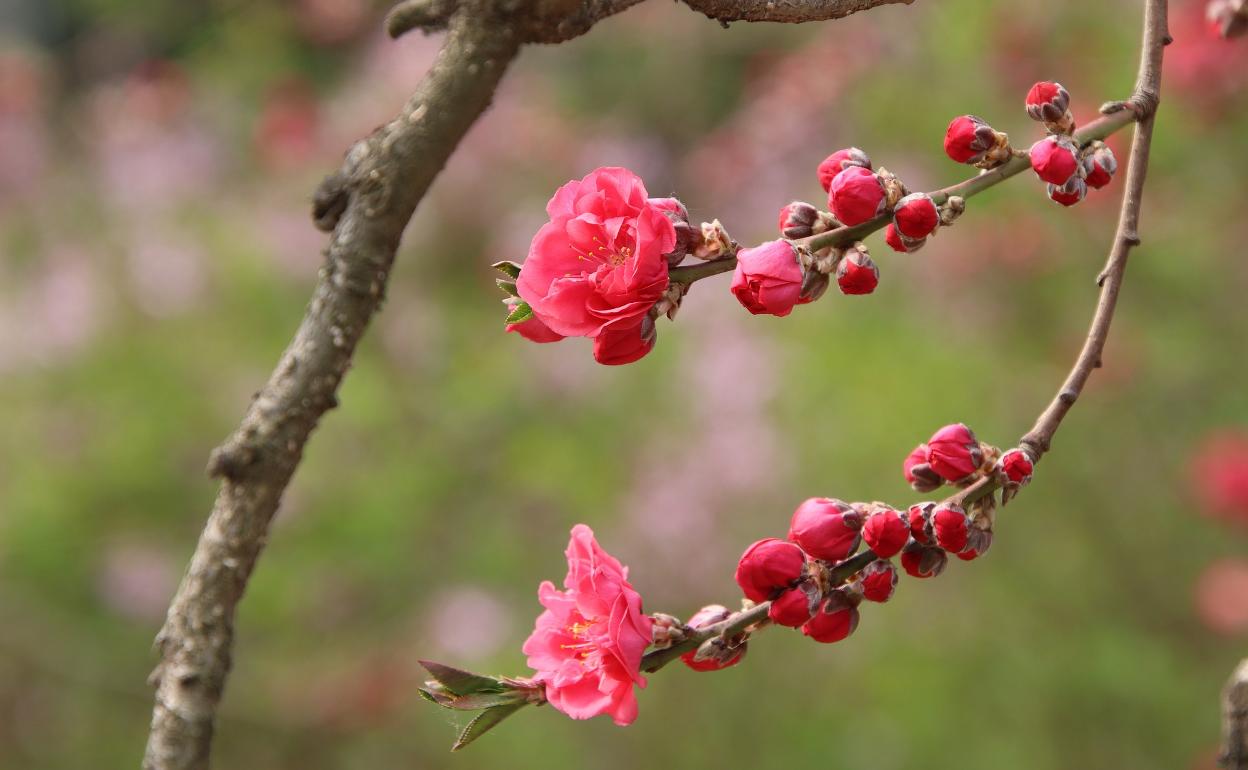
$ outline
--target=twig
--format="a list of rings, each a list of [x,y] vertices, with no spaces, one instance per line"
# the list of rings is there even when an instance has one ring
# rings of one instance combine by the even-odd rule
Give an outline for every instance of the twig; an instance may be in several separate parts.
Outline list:
[[[1221,766],[1227,770],[1248,770],[1248,659],[1241,661],[1229,678],[1222,694],[1222,748],[1219,760]]]
[[[999,167],[930,193],[934,203],[942,204],[952,196],[971,198],[1030,168],[1030,161],[1025,157],[1015,157]],[[891,221],[891,214],[884,214],[852,227],[844,226],[823,233],[792,241],[813,251],[831,247],[845,247],[882,229]],[[1136,114],[1129,109],[1103,116],[1085,125],[1074,133],[1074,139],[1081,146],[1095,140],[1106,138],[1136,120]],[[735,255],[711,261],[672,268],[669,274],[672,281],[690,284],[707,277],[733,270],[736,265]]]
[[[682,0],[689,7],[724,24],[734,21],[798,23],[841,18],[860,11],[887,4],[910,4],[914,0]]]

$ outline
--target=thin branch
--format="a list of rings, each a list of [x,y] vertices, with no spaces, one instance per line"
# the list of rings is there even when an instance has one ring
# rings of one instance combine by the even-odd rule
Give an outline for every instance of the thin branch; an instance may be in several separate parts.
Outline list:
[[[996,169],[978,174],[955,184],[929,193],[935,203],[942,204],[952,196],[971,198],[1031,168],[1029,158],[1015,157]],[[802,239],[794,239],[794,243],[814,251],[831,247],[842,248],[863,239],[885,227],[891,220],[891,213],[886,213],[854,226],[844,226]],[[1128,108],[1112,114],[1100,117],[1074,132],[1073,138],[1081,147],[1095,140],[1106,138],[1134,121],[1137,115]],[[670,277],[673,282],[691,283],[704,278],[733,270],[736,265],[735,255],[714,260],[677,267],[670,270]]]
[[[1227,770],[1248,770],[1248,659],[1241,661],[1229,678],[1222,694],[1222,748],[1219,760],[1221,766]]]

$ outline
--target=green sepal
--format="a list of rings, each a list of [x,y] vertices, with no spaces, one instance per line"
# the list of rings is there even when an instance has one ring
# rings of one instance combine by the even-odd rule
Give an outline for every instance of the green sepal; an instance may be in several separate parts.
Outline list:
[[[514,280],[519,278],[521,270],[521,266],[516,263],[508,261],[499,261],[490,266],[498,270]]]
[[[526,302],[520,301],[514,307],[507,317],[505,323],[510,324],[519,323],[527,320],[533,317],[533,313],[532,309]]]
[[[462,670],[443,664],[426,660],[419,660],[420,665],[426,669],[436,682],[443,686],[446,691],[455,696],[462,696],[480,693],[502,693],[514,689],[502,683],[499,679]]]
[[[451,750],[456,752],[466,746],[497,725],[508,716],[523,707],[526,703],[522,702],[491,707],[483,711],[468,724],[458,737]]]
[[[514,280],[509,280],[504,278],[496,279],[496,285],[510,297],[519,297],[517,286]]]

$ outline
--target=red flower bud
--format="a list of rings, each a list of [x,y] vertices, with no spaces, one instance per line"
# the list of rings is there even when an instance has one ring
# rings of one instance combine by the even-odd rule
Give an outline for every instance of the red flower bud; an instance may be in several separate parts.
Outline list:
[[[938,505],[931,513],[931,522],[936,544],[950,553],[957,554],[964,550],[967,546],[971,524],[971,519],[961,506],[951,505]]]
[[[847,250],[837,265],[837,284],[844,295],[863,295],[872,293],[879,284],[879,269],[870,258],[864,246],[860,243]]]
[[[1060,186],[1052,184],[1047,185],[1047,193],[1050,199],[1067,207],[1074,205],[1085,198],[1088,188],[1085,180],[1077,176],[1072,176],[1065,184]]]
[[[981,556],[988,550],[992,543],[993,535],[991,531],[978,529],[977,527],[973,527],[970,531],[967,545],[964,550],[956,554],[959,559],[965,561],[971,561]]]
[[[898,572],[890,561],[881,559],[872,562],[859,574],[864,598],[874,602],[887,602],[893,594],[898,580]]]
[[[1027,453],[1021,449],[1011,449],[1003,454],[997,463],[996,469],[1007,479],[1007,483],[1019,487],[1028,483],[1031,479],[1034,468],[1034,464]]]
[[[884,238],[886,243],[895,251],[903,253],[908,253],[916,251],[922,247],[925,243],[927,239],[921,239],[915,240],[907,238],[899,233],[893,223],[889,223],[886,228]]]
[[[745,656],[747,644],[743,642],[738,645],[721,647],[708,656],[696,659],[701,648],[689,651],[681,656],[681,660],[691,669],[701,672],[721,670],[736,664]],[[697,612],[687,623],[690,628],[699,629],[721,622],[731,616],[731,611],[721,605],[708,605]]]
[[[1079,171],[1078,149],[1070,138],[1063,136],[1050,135],[1038,141],[1030,148],[1029,155],[1032,167],[1039,178],[1054,185],[1062,186]]]
[[[817,608],[818,594],[813,595],[804,587],[799,586],[785,591],[771,603],[768,613],[769,618],[777,624],[794,628],[802,626],[811,618]]]
[[[1028,116],[1037,121],[1055,123],[1061,120],[1069,107],[1069,94],[1061,84],[1054,82],[1037,82],[1029,91],[1026,98],[1026,109]]]
[[[978,441],[971,430],[965,425],[959,423],[945,426],[938,430],[928,442],[928,463],[934,471],[947,481],[955,483],[960,482],[977,472],[983,461],[983,456]]]
[[[934,537],[931,526],[930,514],[935,507],[934,503],[928,502],[911,505],[908,511],[908,519],[911,537],[920,544],[930,544]]]
[[[888,559],[900,552],[910,537],[909,521],[893,508],[880,506],[875,508],[865,519],[861,532],[864,543],[881,559]]]
[[[860,166],[849,166],[840,172],[833,178],[829,190],[829,206],[834,216],[845,225],[852,226],[871,220],[885,211],[887,202],[885,188],[878,176],[868,169]]]
[[[746,597],[756,602],[766,601],[778,592],[792,586],[801,576],[805,562],[805,555],[797,545],[774,538],[767,538],[754,543],[744,553],[739,561],[735,574],[735,579]]]
[[[912,543],[903,550],[900,559],[903,567],[907,573],[916,578],[924,579],[938,576],[944,569],[947,563],[947,556],[945,551],[939,548]]]
[[[792,518],[788,537],[814,558],[835,562],[845,559],[857,549],[859,542],[859,531],[862,525],[862,515],[845,502],[830,498],[810,498],[798,506]]]
[[[820,608],[808,622],[802,626],[803,633],[816,641],[824,643],[832,643],[840,641],[852,634],[858,624],[859,616],[856,599],[841,588],[832,592]]]
[[[1117,170],[1117,161],[1111,149],[1102,142],[1098,141],[1093,143],[1089,152],[1084,156],[1083,165],[1087,185],[1095,189],[1099,189],[1109,184]]]
[[[997,132],[979,117],[971,115],[964,115],[956,118],[949,124],[944,141],[944,148],[948,156],[953,160],[960,163],[974,164],[982,160],[987,152],[997,145]]]
[[[673,250],[663,255],[671,267],[678,266],[694,247],[699,239],[698,234],[690,224],[688,210],[682,202],[675,198],[648,198],[648,203],[662,212],[673,225],[676,237],[676,241]]]
[[[863,151],[855,147],[835,151],[820,163],[817,170],[818,178],[823,189],[828,192],[833,178],[842,171],[851,166],[858,166],[870,170],[872,166],[870,159]]]
[[[929,448],[927,444],[919,444],[906,458],[903,463],[903,472],[906,480],[912,488],[921,493],[931,492],[938,488],[944,483],[944,479],[932,469],[928,461],[929,453]]]
[[[819,220],[819,212],[813,205],[800,201],[793,201],[781,209],[779,215],[779,232],[785,238],[791,239],[804,238],[814,234],[814,226]]]
[[[773,240],[751,248],[741,248],[737,254],[737,264],[729,290],[751,314],[770,314],[782,317],[787,316],[797,304],[804,304],[811,299],[802,297],[802,271],[794,245],[787,240]]]
[[[912,193],[901,198],[894,208],[892,221],[900,235],[913,240],[922,240],[932,233],[940,223],[939,211],[931,197],[924,193]]]

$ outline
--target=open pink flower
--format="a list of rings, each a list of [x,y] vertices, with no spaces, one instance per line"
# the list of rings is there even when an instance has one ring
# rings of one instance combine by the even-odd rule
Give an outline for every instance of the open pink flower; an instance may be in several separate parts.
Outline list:
[[[663,256],[675,248],[675,228],[661,205],[649,200],[642,180],[626,168],[598,168],[579,181],[571,181],[560,188],[546,206],[550,220],[535,236],[517,282],[517,291],[541,322],[555,334],[595,338],[608,333],[617,341],[595,347],[595,355],[601,363],[626,363],[641,357],[651,346],[640,344],[642,320],[668,286],[668,263]],[[621,340],[627,340],[628,355],[620,354]]]
[[[523,646],[529,666],[538,671],[534,679],[544,684],[546,698],[554,708],[575,719],[585,719],[609,713],[617,725],[629,725],[636,717],[638,708],[633,686],[645,687],[645,679],[640,675],[641,655],[652,639],[652,620],[641,612],[641,597],[627,581],[627,568],[599,547],[590,528],[580,523],[574,527],[566,554],[569,567],[562,592],[547,580],[538,587],[539,600],[546,609],[537,619],[535,629]]]

